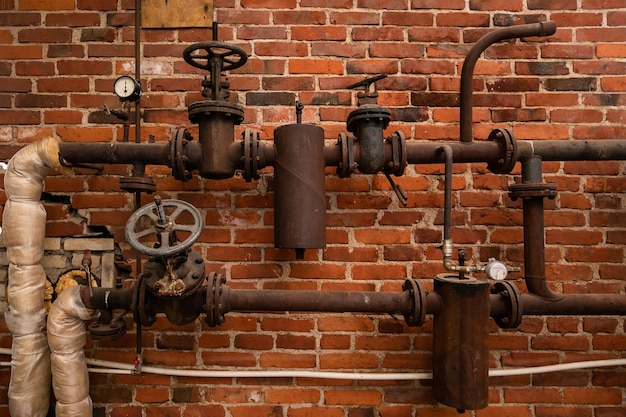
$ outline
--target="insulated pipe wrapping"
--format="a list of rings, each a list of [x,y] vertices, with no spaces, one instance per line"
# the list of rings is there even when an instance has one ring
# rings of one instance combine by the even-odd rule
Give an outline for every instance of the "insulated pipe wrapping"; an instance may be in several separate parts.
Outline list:
[[[11,378],[8,394],[11,417],[45,417],[48,412],[50,400],[50,359],[47,341],[43,331],[45,324],[44,293],[46,275],[40,263],[43,256],[43,243],[45,235],[46,212],[40,200],[43,189],[43,181],[50,168],[66,170],[60,165],[58,155],[59,151],[57,139],[49,138],[29,145],[17,152],[9,162],[5,176],[4,187],[7,197],[3,215],[3,236],[7,250],[9,266],[7,294],[9,307],[5,315],[6,324],[13,336],[12,347],[13,353]]]
[[[48,325],[47,330],[49,347],[51,352],[52,384],[57,401],[56,410],[56,417],[83,417],[92,416],[93,412],[91,400],[89,396],[89,383],[87,366],[83,348],[86,342],[86,326],[85,321],[94,317],[96,311],[86,308],[80,297],[80,287],[74,286],[64,290],[53,304],[48,317]]]

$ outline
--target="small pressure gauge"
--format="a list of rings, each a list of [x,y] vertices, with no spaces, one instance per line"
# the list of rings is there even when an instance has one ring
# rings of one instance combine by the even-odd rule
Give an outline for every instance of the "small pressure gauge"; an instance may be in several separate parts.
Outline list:
[[[128,75],[125,75],[120,77],[115,81],[114,86],[114,93],[119,97],[120,101],[136,101],[140,98],[141,94],[141,86],[139,82]]]
[[[504,280],[508,274],[508,270],[506,266],[502,263],[498,261],[493,258],[489,258],[488,262],[484,269],[484,271],[488,277],[493,280]]]

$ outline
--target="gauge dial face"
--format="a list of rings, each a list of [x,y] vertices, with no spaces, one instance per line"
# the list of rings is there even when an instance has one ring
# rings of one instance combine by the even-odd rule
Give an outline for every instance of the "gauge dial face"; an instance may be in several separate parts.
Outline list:
[[[114,93],[119,97],[121,101],[136,101],[141,95],[141,87],[139,83],[131,77],[126,75],[120,77],[115,81],[114,86]]]

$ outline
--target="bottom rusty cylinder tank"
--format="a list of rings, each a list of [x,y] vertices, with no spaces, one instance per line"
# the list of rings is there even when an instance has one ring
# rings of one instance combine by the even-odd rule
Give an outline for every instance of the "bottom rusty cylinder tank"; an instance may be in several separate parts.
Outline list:
[[[485,408],[488,404],[488,378],[489,366],[488,327],[490,303],[490,286],[488,281],[468,276],[461,280],[458,274],[447,273],[438,275],[435,279],[434,286],[436,292],[441,297],[442,307],[434,317],[433,374],[433,387],[435,399],[444,404],[462,410],[472,410]]]

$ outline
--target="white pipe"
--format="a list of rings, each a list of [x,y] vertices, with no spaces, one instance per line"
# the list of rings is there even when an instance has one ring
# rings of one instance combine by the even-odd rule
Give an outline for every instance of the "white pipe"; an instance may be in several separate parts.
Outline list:
[[[172,376],[183,376],[213,378],[264,377],[303,377],[350,380],[425,380],[432,379],[432,373],[425,372],[421,373],[360,373],[291,370],[273,371],[231,371],[195,370],[166,368],[150,366],[142,366],[140,372]],[[501,369],[490,369],[489,373],[490,377],[526,375],[605,367],[626,366],[626,359],[611,359],[606,360],[585,361],[523,368]],[[94,366],[88,370],[93,373],[129,374],[137,373],[134,365],[96,359],[87,359],[87,364]],[[11,354],[10,349],[0,349],[0,354]]]
[[[7,250],[9,265],[7,293],[8,309],[5,315],[6,324],[12,334],[12,369],[8,392],[9,410],[13,417],[45,417],[48,411],[50,396],[50,360],[47,340],[43,331],[45,324],[44,293],[46,274],[40,263],[43,256],[43,243],[45,235],[46,212],[40,201],[44,179],[50,168],[65,171],[59,161],[57,139],[47,138],[20,149],[11,159],[8,165],[4,180],[4,187],[7,197],[3,215],[2,233]]]
[[[252,370],[240,371],[227,371],[175,369],[150,366],[141,366],[141,372],[163,375],[214,378],[273,377],[298,377],[353,380],[428,380],[432,379],[432,373],[428,372],[416,373],[361,373],[293,370],[273,371],[256,371]],[[563,371],[567,370],[606,367],[626,366],[626,359],[588,361],[522,368],[508,369],[489,369],[489,376],[493,377],[537,374]],[[125,370],[130,374],[137,373],[133,365],[93,359],[86,359],[89,365],[100,367],[108,367],[107,371]],[[96,370],[101,371],[97,368],[90,368],[90,373]]]

